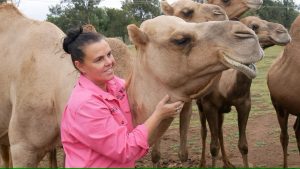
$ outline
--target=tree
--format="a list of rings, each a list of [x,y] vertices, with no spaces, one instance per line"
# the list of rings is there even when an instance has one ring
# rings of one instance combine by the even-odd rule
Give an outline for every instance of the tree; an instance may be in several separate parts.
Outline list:
[[[96,26],[97,31],[101,31],[101,22],[106,20],[104,19],[106,16],[104,9],[100,9],[96,6],[102,1],[100,0],[63,0],[57,5],[53,6],[49,8],[50,14],[47,15],[47,20],[55,24],[59,27],[64,31],[68,30],[70,28],[78,26],[85,24],[91,24],[95,26]]]
[[[123,41],[127,40],[126,39],[127,31],[127,25],[128,25],[132,23],[136,23],[136,22],[133,17],[128,16],[124,10],[115,9],[109,8],[105,8],[106,14],[109,21],[106,25],[106,28],[105,28],[103,33],[107,36],[110,37],[122,37]]]
[[[287,28],[289,28],[291,24],[298,15],[300,13],[297,11],[298,7],[294,2],[293,0],[284,0],[283,2],[278,0],[264,0],[262,7],[259,10],[255,11],[251,11],[245,14],[244,16],[258,15],[261,18],[268,21],[282,24]]]
[[[122,8],[126,13],[128,17],[133,17],[137,23],[140,23],[148,19],[150,19],[160,15],[160,13],[159,0],[126,0],[122,2]]]

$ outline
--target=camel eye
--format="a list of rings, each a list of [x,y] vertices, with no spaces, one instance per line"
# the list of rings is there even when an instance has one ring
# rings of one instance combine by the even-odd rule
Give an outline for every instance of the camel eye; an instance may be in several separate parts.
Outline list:
[[[251,24],[253,25],[250,25],[250,29],[251,29],[256,32],[259,28],[259,25],[255,24]]]
[[[226,4],[230,2],[230,0],[222,0],[224,4],[225,3]]]
[[[189,18],[187,17],[192,17],[192,16],[194,12],[194,10],[190,9],[183,9],[182,12],[183,16]]]
[[[184,46],[188,44],[192,41],[192,38],[188,36],[181,36],[183,37],[178,37],[171,39],[172,43],[173,43],[179,46]]]

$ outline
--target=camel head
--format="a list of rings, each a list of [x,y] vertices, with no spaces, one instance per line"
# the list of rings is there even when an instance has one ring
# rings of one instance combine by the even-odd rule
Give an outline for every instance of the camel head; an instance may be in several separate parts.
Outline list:
[[[223,8],[230,19],[238,18],[244,13],[250,9],[256,10],[260,8],[260,7],[263,3],[263,0],[207,0],[208,3],[217,5]]]
[[[191,0],[179,0],[170,5],[166,0],[162,0],[161,3],[161,9],[165,15],[170,15],[179,17],[184,19],[185,21],[190,22],[196,22],[217,21],[228,20],[228,18],[224,10],[220,7],[216,5],[198,3]]]
[[[282,46],[288,44],[291,40],[291,38],[287,30],[283,25],[276,23],[266,21],[254,16],[250,16],[242,19],[240,21],[254,31],[258,37],[260,43],[262,48],[266,48],[275,45],[280,45]]]
[[[263,55],[263,51],[259,45],[257,37],[253,31],[240,22],[234,21],[215,21],[200,23],[189,23],[180,18],[173,16],[160,16],[143,22],[139,28],[134,25],[127,26],[130,39],[135,44],[137,51],[137,57],[135,57],[135,65],[141,65],[137,72],[145,72],[163,86],[171,90],[180,92],[191,98],[199,97],[199,92],[207,88],[216,77],[220,75],[223,70],[230,68],[236,69],[244,73],[248,76],[254,78],[256,74],[251,65],[261,59]],[[146,79],[149,77],[143,77]]]

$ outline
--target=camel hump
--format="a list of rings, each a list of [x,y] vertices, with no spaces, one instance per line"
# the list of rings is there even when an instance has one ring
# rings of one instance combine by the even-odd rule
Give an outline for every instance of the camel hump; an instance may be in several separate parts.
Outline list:
[[[300,31],[300,14],[294,21],[291,26],[290,32],[290,36],[291,35],[293,39],[299,39],[300,37],[299,35]]]
[[[22,16],[24,16],[18,9],[15,5],[7,3],[0,3],[0,13],[5,11],[5,12],[9,11],[8,12],[16,14]]]

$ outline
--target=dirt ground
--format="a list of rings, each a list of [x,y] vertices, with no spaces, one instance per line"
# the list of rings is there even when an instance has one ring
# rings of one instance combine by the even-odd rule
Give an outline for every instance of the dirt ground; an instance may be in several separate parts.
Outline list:
[[[282,167],[283,155],[279,139],[280,129],[274,112],[266,112],[266,115],[259,115],[249,118],[247,129],[247,135],[249,150],[249,161],[250,167]],[[198,167],[199,165],[201,150],[200,124],[196,125],[192,122],[189,131],[188,139],[189,153],[189,158],[187,162],[181,163],[177,155],[179,140],[179,134],[178,129],[175,125],[177,123],[175,119],[174,123],[163,137],[161,144],[161,167]],[[238,131],[236,125],[224,125],[224,139],[227,152],[230,161],[237,167],[243,167],[240,153],[237,146],[238,138]],[[295,137],[292,128],[295,118],[291,116],[289,119],[289,133],[290,139],[288,149],[288,163],[289,167],[300,167],[300,160]],[[150,152],[145,157],[136,163],[136,167],[152,167]],[[206,157],[207,167],[211,166],[211,158],[209,150],[210,136],[208,132],[207,143]],[[58,157],[59,166],[62,167],[62,153],[59,149]],[[39,167],[48,167],[48,161],[46,157],[41,163]],[[217,166],[222,168],[223,164],[221,158],[219,158]],[[194,112],[193,117],[194,121],[198,121],[198,114]],[[221,153],[219,153],[219,157],[221,157]]]
[[[268,114],[249,119],[247,130],[247,135],[249,150],[249,162],[251,167],[282,167],[282,151],[279,139],[280,130],[278,124],[275,114]],[[178,136],[179,138],[178,130],[174,129],[170,129],[163,139],[161,147],[161,167],[197,167],[199,166],[201,150],[201,140],[199,127],[191,127],[189,131],[189,157],[188,162],[182,164],[177,156],[178,146]],[[243,167],[242,158],[237,146],[238,140],[238,133],[237,126],[224,126],[224,137],[228,156],[230,161],[237,167]],[[290,138],[288,162],[289,167],[300,167],[300,160],[296,142],[293,131],[289,130]],[[137,167],[141,167],[145,166],[150,167],[152,166],[150,154],[148,155],[137,163]],[[207,167],[211,166],[211,158],[209,150],[210,137],[208,134],[208,142],[206,146],[206,157]],[[219,154],[219,159],[216,167],[222,167],[223,165],[220,153]],[[292,129],[292,125],[294,122],[295,118],[290,118],[289,129]],[[197,118],[197,114],[193,116]]]

